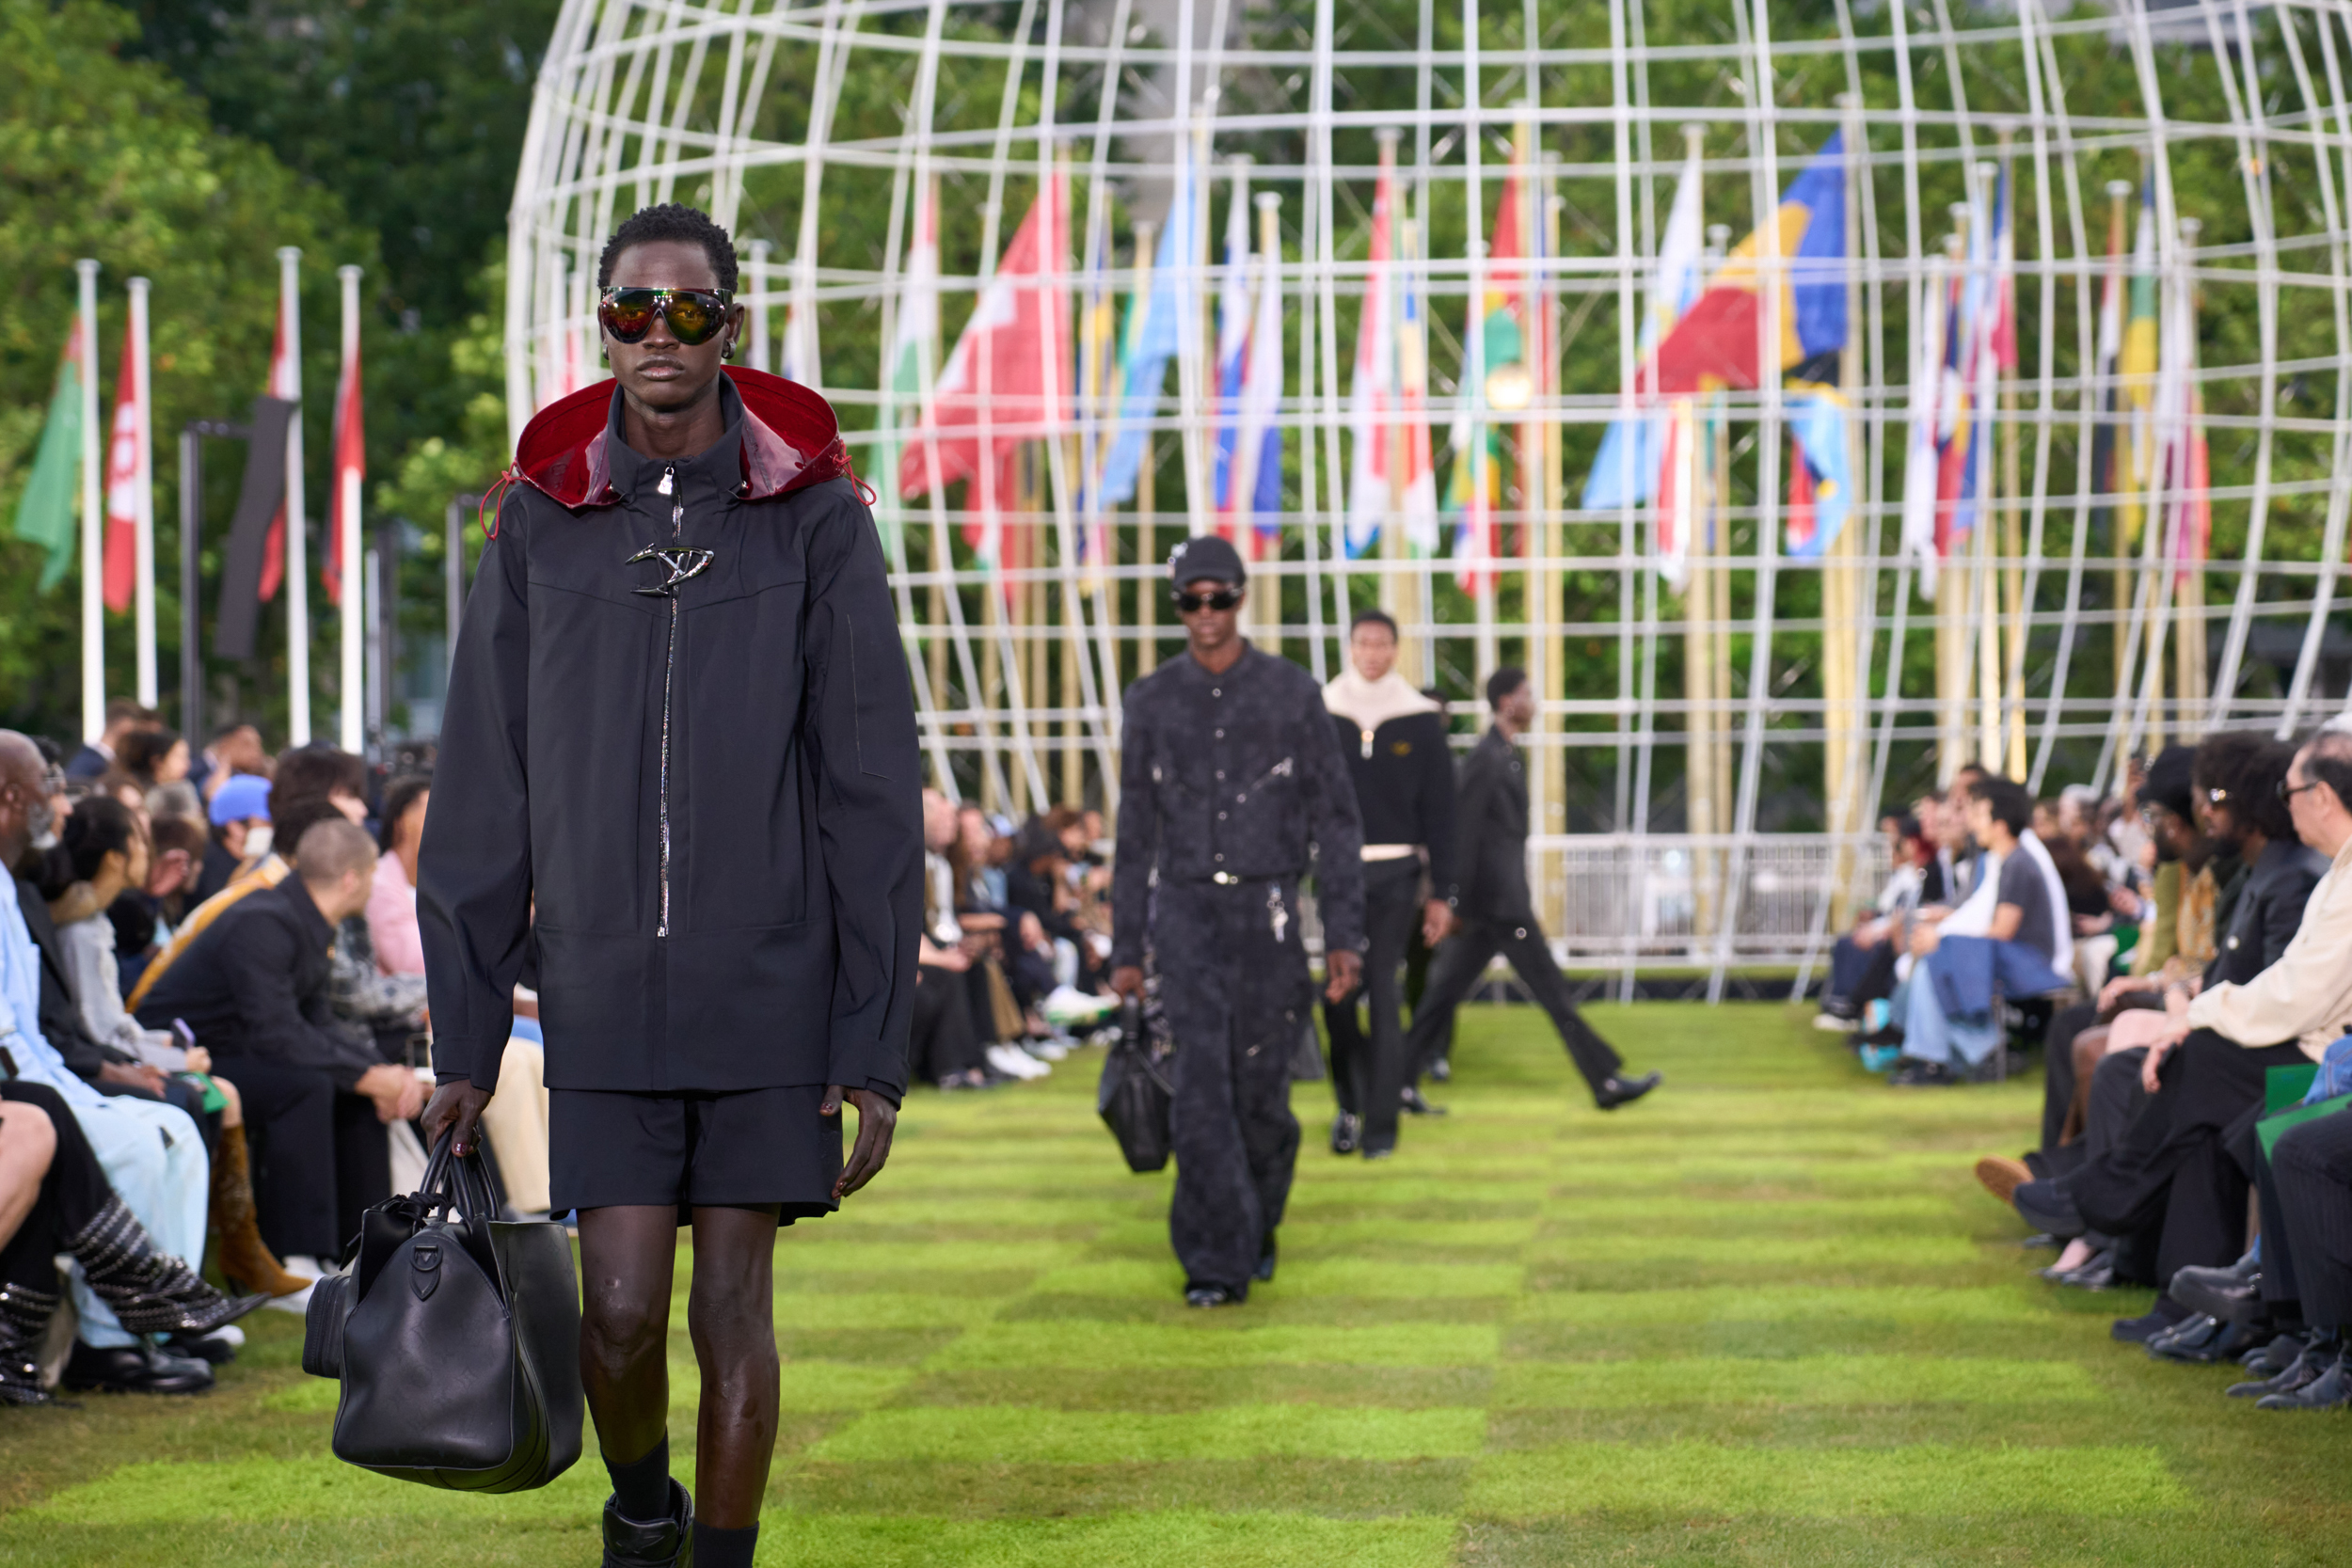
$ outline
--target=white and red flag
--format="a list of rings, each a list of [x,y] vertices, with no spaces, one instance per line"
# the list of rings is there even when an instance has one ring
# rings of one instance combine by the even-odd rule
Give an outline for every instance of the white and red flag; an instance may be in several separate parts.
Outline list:
[[[329,603],[341,605],[346,535],[357,536],[360,491],[365,477],[365,442],[362,411],[360,354],[356,332],[346,345],[339,380],[334,414],[332,483],[329,505],[329,524],[321,576]]]
[[[132,609],[135,591],[139,520],[139,486],[145,480],[138,435],[145,426],[146,388],[140,384],[135,340],[126,332],[106,460],[103,594],[107,609],[119,614]]]

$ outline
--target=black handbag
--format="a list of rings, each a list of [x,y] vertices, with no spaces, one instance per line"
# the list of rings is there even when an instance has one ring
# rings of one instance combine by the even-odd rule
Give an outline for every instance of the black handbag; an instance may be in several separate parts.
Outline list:
[[[1165,1167],[1171,1150],[1170,1113],[1173,1096],[1166,1053],[1155,1052],[1145,1027],[1140,1005],[1131,998],[1121,1005],[1120,1037],[1110,1049],[1098,1085],[1098,1112],[1114,1135],[1132,1172],[1155,1172]]]
[[[501,1493],[542,1487],[576,1463],[581,1451],[584,1400],[578,1369],[580,1315],[569,1236],[560,1224],[498,1222],[488,1179],[474,1156],[452,1158],[446,1132],[434,1150],[419,1191],[367,1211],[351,1269],[312,1286],[303,1359],[305,1370],[342,1381],[331,1442],[336,1457],[380,1474],[451,1490]]]

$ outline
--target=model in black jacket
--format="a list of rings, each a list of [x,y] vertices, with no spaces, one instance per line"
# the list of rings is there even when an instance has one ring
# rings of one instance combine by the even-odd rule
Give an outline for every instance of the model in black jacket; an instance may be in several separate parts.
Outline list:
[[[465,1150],[499,1074],[527,931],[535,920],[549,1107],[552,1206],[580,1211],[585,1390],[615,1490],[603,1520],[609,1562],[749,1564],[776,1430],[778,1387],[771,1274],[776,1224],[831,1210],[882,1168],[904,1083],[921,917],[921,831],[914,715],[879,539],[824,401],[780,378],[724,369],[742,325],[732,242],[701,212],[665,204],[628,218],[599,260],[599,325],[615,378],[550,405],[527,429],[460,633],[420,866],[419,901],[441,1083],[424,1120]],[[690,1218],[696,1233],[690,1316],[706,1389],[695,1467],[704,1517],[668,1474],[665,1338],[677,1226]],[[843,1102],[859,1109],[856,1148],[842,1161]]]

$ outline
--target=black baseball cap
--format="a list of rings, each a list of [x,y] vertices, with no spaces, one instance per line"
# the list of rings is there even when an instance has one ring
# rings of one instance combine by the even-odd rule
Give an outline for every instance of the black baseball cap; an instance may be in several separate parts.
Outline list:
[[[1207,579],[1241,586],[1247,579],[1242,559],[1230,541],[1213,533],[1190,537],[1178,543],[1168,556],[1168,571],[1171,583],[1179,587],[1194,581]]]

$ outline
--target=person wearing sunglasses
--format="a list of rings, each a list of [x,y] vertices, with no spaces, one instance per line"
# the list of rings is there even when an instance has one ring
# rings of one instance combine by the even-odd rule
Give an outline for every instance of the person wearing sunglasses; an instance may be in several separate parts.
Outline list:
[[[778,1225],[827,1214],[882,1168],[904,1084],[922,917],[922,840],[915,719],[879,538],[829,405],[805,387],[734,366],[743,328],[736,252],[727,233],[695,209],[664,203],[623,222],[597,261],[597,322],[612,376],[542,409],[523,433],[460,629],[417,885],[438,1078],[424,1130],[467,1153],[501,1073],[527,945],[537,951],[553,1211],[578,1210],[584,1300],[580,1361],[586,1398],[614,1491],[602,1519],[606,1565],[749,1568],[777,1429],[779,1385],[771,1271]],[[704,1386],[693,1498],[669,1476],[666,1337],[679,1226],[695,1230],[689,1315]],[[857,1142],[843,1161],[844,1104],[858,1109]]]
[[[1178,1171],[1168,1224],[1189,1306],[1213,1308],[1246,1301],[1252,1281],[1269,1281],[1301,1132],[1288,1103],[1293,1060],[1311,1023],[1313,1000],[1298,893],[1312,850],[1330,1001],[1351,994],[1360,978],[1364,915],[1361,831],[1355,796],[1318,684],[1301,668],[1248,643],[1236,624],[1248,590],[1241,556],[1226,539],[1202,534],[1177,545],[1168,561],[1174,605],[1187,633],[1187,653],[1129,687],[1124,703],[1120,795],[1112,890],[1112,988],[1126,998],[1142,993],[1147,951],[1156,967],[1157,993],[1176,1040],[1171,1132]]]

